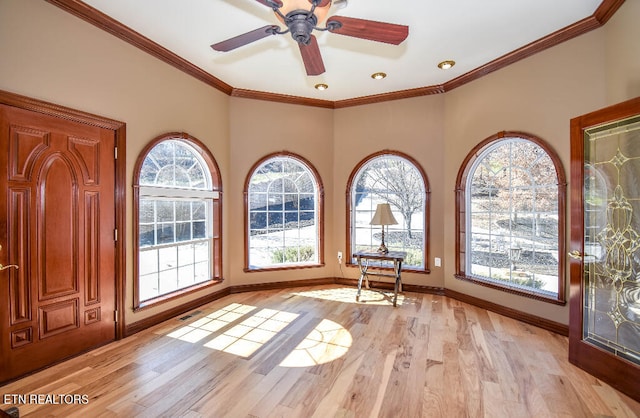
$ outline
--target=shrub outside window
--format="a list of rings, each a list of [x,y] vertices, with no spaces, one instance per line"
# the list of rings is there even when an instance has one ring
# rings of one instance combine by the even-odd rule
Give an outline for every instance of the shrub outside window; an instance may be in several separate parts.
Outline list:
[[[218,170],[213,159],[198,141],[183,134],[169,134],[154,140],[143,152],[138,162],[136,192],[137,245],[136,260],[137,270],[136,307],[141,307],[188,289],[211,283],[215,279],[220,277],[220,239],[219,235],[220,215],[220,198]]]
[[[425,174],[417,162],[407,155],[394,151],[384,151],[365,158],[356,168],[352,174],[348,186],[348,225],[350,232],[348,247],[350,253],[361,251],[376,251],[381,241],[381,226],[369,225],[379,203],[389,203],[398,225],[388,225],[385,234],[385,243],[390,251],[401,251],[408,252],[403,264],[403,269],[423,270],[428,271],[428,253],[427,249],[428,231],[428,183]]]
[[[301,157],[291,153],[279,153],[269,155],[257,163],[251,170],[245,186],[246,240],[246,250],[245,271],[256,271],[264,269],[275,269],[308,267],[321,265],[323,261],[321,248],[322,226],[322,186],[318,175],[310,163]]]
[[[562,303],[564,299],[564,197],[566,185],[559,160],[541,140],[526,134],[504,132],[485,141],[470,153],[458,176],[458,277],[476,282],[545,300]]]

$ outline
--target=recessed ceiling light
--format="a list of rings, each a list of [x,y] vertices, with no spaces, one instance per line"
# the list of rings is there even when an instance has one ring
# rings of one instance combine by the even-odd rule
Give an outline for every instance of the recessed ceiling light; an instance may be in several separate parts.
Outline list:
[[[373,74],[370,76],[374,79],[379,80],[386,78],[387,74],[383,72],[377,72]]]
[[[322,91],[328,89],[328,85],[326,84],[321,83],[319,84],[314,85],[315,89]]]
[[[440,69],[447,70],[451,68],[455,65],[455,61],[451,60],[446,60],[441,62],[437,65]]]

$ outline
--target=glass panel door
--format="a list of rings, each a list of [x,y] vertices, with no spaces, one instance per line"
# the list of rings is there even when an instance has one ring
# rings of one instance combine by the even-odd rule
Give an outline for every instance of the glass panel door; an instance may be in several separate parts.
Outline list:
[[[585,167],[584,190],[584,251],[583,255],[584,271],[584,310],[583,339],[616,355],[640,365],[640,116],[587,129],[584,132]]]
[[[570,287],[569,361],[640,402],[640,329],[640,97],[631,100],[578,117],[571,120],[571,240],[569,253]]]

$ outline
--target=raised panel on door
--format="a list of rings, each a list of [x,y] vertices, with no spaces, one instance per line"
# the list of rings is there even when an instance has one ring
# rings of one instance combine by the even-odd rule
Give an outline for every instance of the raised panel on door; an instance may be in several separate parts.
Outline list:
[[[44,157],[37,178],[32,181],[36,195],[34,219],[36,230],[35,239],[37,244],[35,256],[37,265],[36,271],[39,278],[39,301],[58,298],[79,292],[78,275],[79,233],[82,226],[78,217],[78,183],[75,177],[74,168],[61,151],[57,151]],[[64,138],[56,138],[62,143]]]

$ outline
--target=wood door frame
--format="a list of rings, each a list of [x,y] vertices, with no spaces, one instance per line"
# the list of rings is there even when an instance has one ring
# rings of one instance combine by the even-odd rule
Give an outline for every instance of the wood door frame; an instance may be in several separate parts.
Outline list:
[[[582,260],[576,259],[570,259],[570,311],[569,334],[569,361],[622,392],[637,400],[640,400],[640,387],[637,383],[640,367],[630,362],[598,348],[593,345],[583,341],[583,319],[584,272]],[[570,251],[575,250],[584,255],[584,201],[583,190],[584,168],[584,131],[591,127],[637,115],[640,108],[640,97],[571,119],[570,129],[571,137],[571,181],[572,187],[571,194]]]
[[[118,154],[115,163],[115,226],[118,232],[118,238],[115,244],[115,291],[116,327],[115,332],[116,340],[123,338],[126,324],[124,315],[126,279],[126,157],[126,123],[110,119],[36,99],[1,90],[0,91],[0,104],[6,105],[79,123],[106,129],[113,131]]]

